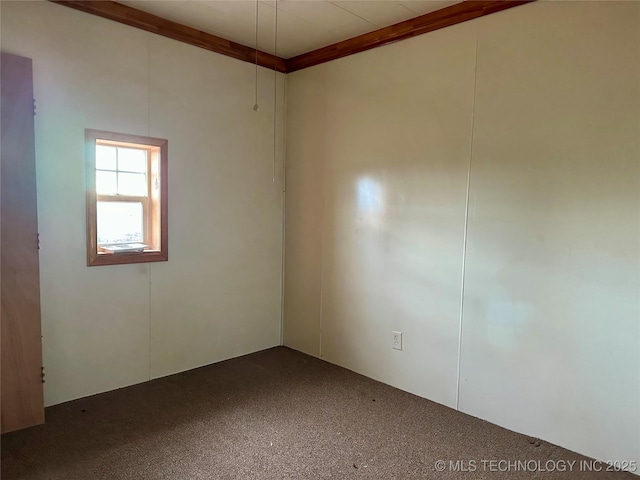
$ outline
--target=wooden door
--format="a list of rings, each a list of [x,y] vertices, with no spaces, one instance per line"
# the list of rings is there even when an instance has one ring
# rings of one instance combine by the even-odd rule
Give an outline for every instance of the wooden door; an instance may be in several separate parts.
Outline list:
[[[1,134],[0,169],[0,284],[1,309],[0,322],[1,348],[0,352],[1,368],[1,431],[6,432],[44,423],[44,404],[43,400],[39,278],[34,132],[34,109],[31,59],[3,53],[0,59],[0,82],[1,99],[0,130]]]

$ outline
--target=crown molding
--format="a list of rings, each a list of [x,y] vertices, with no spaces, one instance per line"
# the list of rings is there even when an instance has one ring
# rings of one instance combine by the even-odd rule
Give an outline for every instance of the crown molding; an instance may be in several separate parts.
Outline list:
[[[237,43],[160,17],[113,1],[63,0],[50,0],[51,2],[115,21],[218,53],[247,62],[284,73],[286,72],[286,63],[285,59]]]
[[[287,59],[282,58],[196,29],[113,1],[101,0],[48,0],[54,3],[112,20],[240,60],[284,73],[289,73],[402,40],[525,4],[536,0],[469,0],[414,18]]]
[[[490,1],[468,0],[463,2],[414,18],[312,51],[291,58],[286,61],[286,69],[288,73],[310,67],[333,60],[427,33],[436,30],[528,3],[535,0],[496,0]]]

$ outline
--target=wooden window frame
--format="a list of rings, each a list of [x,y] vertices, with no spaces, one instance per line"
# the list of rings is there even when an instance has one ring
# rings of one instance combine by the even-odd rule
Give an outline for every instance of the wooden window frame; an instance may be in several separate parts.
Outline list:
[[[87,266],[97,266],[168,261],[168,141],[164,139],[89,129],[85,129],[85,148],[87,199]],[[148,194],[147,198],[121,195],[115,196],[106,196],[98,195],[96,189],[96,145],[102,141],[118,146],[147,149],[147,174]],[[152,246],[160,245],[160,248],[146,250],[140,253],[108,253],[100,250],[97,241],[97,203],[99,201],[131,201],[142,202],[148,223],[145,227],[145,239],[151,239]],[[154,183],[159,180],[159,189],[151,188]]]

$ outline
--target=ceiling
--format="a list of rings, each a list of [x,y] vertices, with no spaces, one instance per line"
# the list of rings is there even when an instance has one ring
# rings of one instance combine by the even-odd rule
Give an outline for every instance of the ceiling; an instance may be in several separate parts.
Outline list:
[[[306,52],[369,32],[455,4],[460,1],[423,0],[277,0],[277,47],[274,39],[276,0],[258,0],[258,49],[287,59]],[[256,47],[256,0],[117,0],[118,2],[138,9],[250,47]]]

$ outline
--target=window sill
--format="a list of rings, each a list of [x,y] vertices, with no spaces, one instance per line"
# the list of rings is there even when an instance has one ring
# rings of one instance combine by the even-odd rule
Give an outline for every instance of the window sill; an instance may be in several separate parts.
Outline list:
[[[166,261],[168,260],[168,255],[162,251],[154,250],[147,250],[143,252],[133,253],[113,253],[97,252],[90,255],[87,262],[87,266],[97,266],[110,265],[129,264],[155,262]]]

